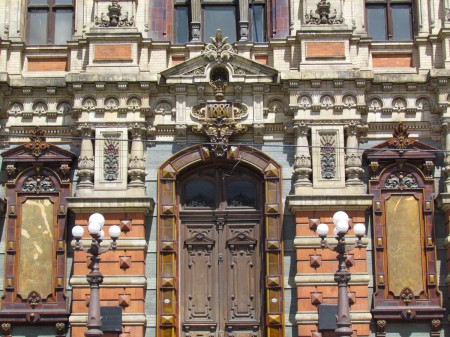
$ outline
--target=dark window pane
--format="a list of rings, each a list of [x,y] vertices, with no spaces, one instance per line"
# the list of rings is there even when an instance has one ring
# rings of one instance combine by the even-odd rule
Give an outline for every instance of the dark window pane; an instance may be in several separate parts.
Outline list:
[[[386,9],[385,5],[381,4],[372,4],[366,6],[367,18],[367,25],[368,35],[374,39],[372,40],[387,40],[386,27]]]
[[[47,17],[48,13],[47,10],[34,10],[29,12],[30,17],[29,20],[30,24],[29,31],[29,44],[47,44]]]
[[[70,41],[72,37],[73,15],[73,11],[70,9],[58,9],[55,13],[55,39],[54,44],[66,44],[69,39]]]
[[[263,42],[264,40],[265,18],[265,16],[264,5],[254,5],[251,7],[252,23],[252,38],[254,42]]]
[[[393,40],[412,40],[411,17],[411,9],[410,4],[391,4],[392,11],[393,31]]]
[[[176,36],[175,34],[176,43],[178,43],[182,44],[188,42],[189,38],[189,33],[188,35],[189,29],[189,19],[188,14],[189,16],[188,6],[178,6],[176,7],[175,8],[175,12]]]
[[[185,207],[210,207],[214,206],[214,197],[215,191],[214,186],[211,182],[197,180],[186,184],[185,191]]]
[[[73,5],[73,0],[55,0],[55,5]]]
[[[230,207],[255,207],[255,186],[251,183],[247,181],[235,181],[227,185],[227,205]]]
[[[236,10],[234,6],[205,6],[204,9],[205,24],[204,27],[204,41],[208,42],[210,41],[210,37],[214,37],[217,29],[221,29],[223,36],[228,38],[227,42],[231,43],[236,41]]]
[[[30,0],[29,3],[29,5],[46,5],[48,4],[48,0]]]

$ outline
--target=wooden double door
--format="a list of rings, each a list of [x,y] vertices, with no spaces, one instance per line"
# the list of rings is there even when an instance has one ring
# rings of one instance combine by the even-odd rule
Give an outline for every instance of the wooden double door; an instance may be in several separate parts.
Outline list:
[[[180,213],[180,287],[181,291],[179,305],[182,335],[192,337],[253,337],[262,336],[264,332],[263,307],[264,274],[262,245],[263,237],[261,206],[261,185],[257,178],[242,172],[236,173],[229,177],[226,170],[213,169],[207,176],[204,172],[191,176],[182,194],[184,199]]]

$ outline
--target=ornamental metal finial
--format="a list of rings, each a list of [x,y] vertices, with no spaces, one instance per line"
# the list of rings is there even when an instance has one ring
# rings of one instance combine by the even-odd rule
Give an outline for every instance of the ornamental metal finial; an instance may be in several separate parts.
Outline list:
[[[39,157],[43,152],[43,150],[47,149],[51,146],[46,142],[45,133],[45,132],[38,127],[40,126],[36,126],[35,130],[30,132],[31,133],[30,138],[31,141],[25,144],[24,145],[25,148],[30,149],[35,157]]]
[[[413,145],[415,141],[414,140],[409,138],[408,127],[404,127],[401,121],[398,126],[394,128],[393,137],[388,143],[389,145],[398,149],[403,150]]]

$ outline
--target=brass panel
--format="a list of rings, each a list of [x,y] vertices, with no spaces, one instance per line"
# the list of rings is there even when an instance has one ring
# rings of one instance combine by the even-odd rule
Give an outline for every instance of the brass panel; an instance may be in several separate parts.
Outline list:
[[[18,293],[25,297],[32,291],[38,291],[44,299],[53,292],[53,277],[54,243],[53,237],[54,225],[54,204],[47,198],[27,199],[21,206],[20,246],[19,257]]]
[[[386,202],[387,259],[388,273],[388,289],[398,296],[405,287],[410,288],[417,296],[424,288],[422,265],[422,252],[420,212],[421,203],[412,195],[402,195],[392,195]]]

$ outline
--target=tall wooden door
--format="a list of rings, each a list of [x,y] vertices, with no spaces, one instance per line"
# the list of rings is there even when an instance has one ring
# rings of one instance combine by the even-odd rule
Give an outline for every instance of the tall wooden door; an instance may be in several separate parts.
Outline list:
[[[181,185],[180,236],[180,288],[179,301],[181,328],[185,336],[196,337],[254,337],[263,335],[263,301],[262,294],[264,278],[262,265],[263,255],[261,250],[262,234],[261,218],[262,182],[249,172],[229,169],[214,168],[198,171],[186,177]]]

